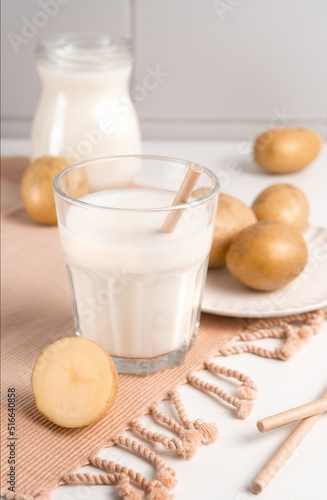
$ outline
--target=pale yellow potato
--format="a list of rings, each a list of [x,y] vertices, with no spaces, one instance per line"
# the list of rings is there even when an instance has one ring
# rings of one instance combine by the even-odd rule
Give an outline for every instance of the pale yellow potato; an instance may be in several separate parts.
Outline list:
[[[62,183],[61,188],[64,192],[67,195],[74,199],[78,199],[84,196],[89,193],[88,179],[85,170],[82,168],[71,169],[71,171],[65,175],[61,181]]]
[[[268,220],[272,220],[286,223],[301,231],[307,226],[309,215],[309,203],[307,198],[303,191],[293,185],[287,184],[276,184],[269,187],[259,194],[253,203],[252,208],[257,217],[258,221]]]
[[[296,230],[287,224],[273,221],[263,221],[244,229],[233,238],[226,256],[226,265],[231,274],[243,284],[251,288],[262,291],[272,291],[284,287],[298,276],[304,268],[308,257],[307,246],[301,234]]]
[[[233,196],[222,193],[219,195],[217,213],[215,221],[213,240],[209,258],[209,267],[219,267],[225,265],[225,257],[231,240],[233,236],[246,227],[257,222],[254,212],[242,202]],[[191,195],[198,199],[208,193],[206,190],[200,188]]]
[[[65,159],[57,157],[43,157],[38,159],[28,167],[23,176],[21,183],[21,192],[24,205],[27,212],[34,220],[42,224],[52,225],[57,223],[57,219],[53,188],[53,182],[56,175],[69,166]],[[69,173],[64,179],[64,192],[74,198],[80,198],[88,193],[88,184],[86,175],[82,169],[76,169]]]
[[[321,139],[318,134],[311,130],[302,128],[277,128],[275,129],[267,130],[258,137],[255,142],[253,152],[253,156],[255,161],[262,169],[271,173],[275,173],[280,174],[294,172],[303,169],[313,161],[318,155],[320,151],[322,143]]]
[[[118,390],[118,378],[116,368],[112,359],[106,351],[96,343],[88,339],[79,337],[66,337],[58,340],[45,348],[35,363],[32,373],[31,382],[37,408],[48,420],[62,427],[75,428],[88,425],[102,418],[112,406],[116,398]]]
[[[58,173],[69,165],[64,159],[55,157],[44,157],[38,159],[28,167],[23,176],[21,183],[21,192],[24,205],[27,212],[34,220],[42,224],[52,225],[57,223],[57,219],[55,205],[53,189],[52,185],[54,179]]]

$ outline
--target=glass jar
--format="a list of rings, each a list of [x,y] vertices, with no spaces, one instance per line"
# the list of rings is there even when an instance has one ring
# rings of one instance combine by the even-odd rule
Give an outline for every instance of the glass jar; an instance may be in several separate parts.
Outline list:
[[[132,56],[130,43],[125,40],[97,34],[75,34],[60,34],[40,40],[36,49],[37,68],[42,82],[42,93],[35,116],[32,131],[31,160],[44,156],[56,156],[63,157],[71,164],[89,159],[117,155],[139,154],[141,150],[141,140],[138,120],[129,93],[129,81],[132,69]]]

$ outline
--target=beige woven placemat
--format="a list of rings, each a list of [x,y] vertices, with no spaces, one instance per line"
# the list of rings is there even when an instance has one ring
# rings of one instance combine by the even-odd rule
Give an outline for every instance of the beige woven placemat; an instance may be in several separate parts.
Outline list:
[[[256,387],[249,377],[213,364],[209,361],[216,353],[222,356],[242,352],[251,352],[262,356],[286,359],[300,346],[304,339],[317,332],[324,316],[321,311],[295,318],[306,322],[307,331],[280,320],[251,322],[203,314],[197,341],[183,366],[147,377],[119,375],[119,394],[114,406],[101,421],[82,429],[63,429],[51,423],[41,416],[36,408],[30,384],[31,370],[38,355],[48,344],[61,337],[74,335],[74,329],[68,288],[57,228],[36,225],[25,212],[20,199],[19,182],[28,161],[24,158],[5,158],[2,163],[2,273],[1,400],[1,493],[9,499],[24,500],[48,498],[50,492],[60,483],[114,484],[118,494],[127,500],[140,498],[143,489],[151,500],[170,498],[166,489],[174,486],[176,472],[157,455],[136,441],[126,440],[122,434],[128,427],[150,441],[154,441],[186,458],[194,454],[199,443],[208,444],[217,438],[215,426],[199,420],[195,422],[189,420],[176,389],[182,383],[189,382],[200,389],[212,393],[234,407],[241,418],[245,418],[251,409],[251,399],[255,398]],[[157,467],[159,480],[151,482],[120,465],[102,460],[96,454],[104,446],[115,443],[140,454]],[[218,387],[203,383],[195,374],[196,370],[206,368],[219,375],[233,377],[241,382],[237,397],[227,394]],[[271,352],[246,343],[225,350],[221,347],[239,338],[245,341],[268,336],[286,338],[284,347]],[[137,420],[150,411],[156,419],[177,433],[176,439],[170,439],[163,434],[154,435]],[[169,396],[178,414],[179,422],[164,415],[157,404]],[[106,471],[101,475],[73,474],[80,466],[91,463]],[[8,394],[15,392],[14,421],[9,422],[13,429],[8,428]],[[134,490],[129,481],[134,482],[140,490]],[[12,477],[8,476],[12,465]]]

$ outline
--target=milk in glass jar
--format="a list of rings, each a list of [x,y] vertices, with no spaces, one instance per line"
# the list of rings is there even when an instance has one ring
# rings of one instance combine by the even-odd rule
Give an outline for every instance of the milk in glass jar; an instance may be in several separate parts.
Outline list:
[[[42,92],[33,123],[31,147],[31,162],[40,157],[49,156],[63,157],[71,164],[90,159],[108,156],[127,155],[138,155],[141,151],[141,142],[139,125],[135,110],[129,94],[129,81],[132,69],[132,53],[130,43],[126,40],[103,35],[88,33],[72,34],[60,34],[43,39],[38,44],[36,50],[37,69],[42,83]],[[111,183],[117,176],[117,186],[133,180],[135,172],[124,170],[124,180],[121,171],[111,172]],[[101,179],[102,172],[99,166],[99,184]]]

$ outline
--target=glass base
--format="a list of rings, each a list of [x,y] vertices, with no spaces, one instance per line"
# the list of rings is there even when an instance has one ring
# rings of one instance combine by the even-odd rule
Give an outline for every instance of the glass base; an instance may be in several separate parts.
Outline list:
[[[164,355],[149,359],[138,359],[122,358],[111,356],[115,364],[118,373],[134,374],[135,375],[145,376],[153,374],[157,372],[172,368],[183,364],[186,358],[187,353],[194,344],[195,342],[199,326],[199,324],[197,324],[194,332],[188,344],[185,343],[177,349]]]

